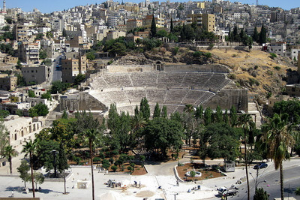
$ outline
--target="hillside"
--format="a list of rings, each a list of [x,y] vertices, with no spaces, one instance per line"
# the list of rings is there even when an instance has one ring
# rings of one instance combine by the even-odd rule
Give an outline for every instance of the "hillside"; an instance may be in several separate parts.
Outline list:
[[[251,52],[231,49],[219,49],[215,48],[211,50],[201,50],[204,54],[196,58],[193,55],[194,51],[184,48],[180,48],[175,55],[174,52],[174,48],[162,53],[159,49],[154,53],[148,52],[145,53],[146,58],[152,60],[161,60],[168,64],[172,63],[183,64],[195,64],[218,63],[226,65],[232,69],[232,73],[229,74],[229,78],[233,79],[238,87],[248,88],[250,93],[252,92],[258,94],[262,97],[266,97],[268,93],[271,94],[276,95],[284,91],[286,83],[286,70],[289,68],[296,71],[296,67],[292,65],[290,59],[278,56],[272,60],[269,53],[258,50],[252,50]],[[207,57],[207,53],[211,53],[211,57]]]
[[[275,95],[282,92],[286,83],[286,70],[289,68],[296,71],[296,67],[292,65],[290,61],[286,58],[278,57],[274,59],[271,58],[269,53],[258,50],[252,50],[251,52],[235,50],[224,50],[214,49],[210,51],[213,55],[215,61],[228,66],[232,69],[232,73],[229,77],[235,80],[237,87],[244,87],[248,88],[250,92],[257,93],[261,95],[266,95],[267,93],[271,93]]]

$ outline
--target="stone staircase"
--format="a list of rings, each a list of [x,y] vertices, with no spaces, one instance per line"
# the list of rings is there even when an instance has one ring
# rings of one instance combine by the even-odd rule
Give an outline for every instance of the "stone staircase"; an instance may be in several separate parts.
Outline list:
[[[257,108],[256,104],[253,102],[249,102],[248,105],[248,114],[251,114],[253,118],[254,122],[255,121],[257,129],[258,128],[260,128],[262,119],[259,111]]]

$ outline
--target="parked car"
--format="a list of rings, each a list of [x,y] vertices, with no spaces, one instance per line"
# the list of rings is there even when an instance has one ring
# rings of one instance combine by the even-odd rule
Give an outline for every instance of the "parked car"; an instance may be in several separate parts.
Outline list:
[[[256,165],[255,164],[254,169],[259,169],[268,167],[268,164],[264,163],[261,163]]]
[[[233,187],[229,188],[229,189],[225,187],[222,187],[217,189],[218,191],[218,195],[221,196],[235,196],[238,192],[237,188]]]

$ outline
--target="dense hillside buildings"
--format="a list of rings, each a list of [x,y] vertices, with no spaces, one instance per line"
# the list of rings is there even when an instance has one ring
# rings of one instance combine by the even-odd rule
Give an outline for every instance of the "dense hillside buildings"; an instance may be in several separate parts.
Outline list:
[[[75,54],[71,54],[71,56],[61,61],[62,63],[62,82],[69,83],[73,83],[76,76],[80,74],[85,74],[87,70],[87,61],[86,56],[83,56],[78,53],[77,55]]]

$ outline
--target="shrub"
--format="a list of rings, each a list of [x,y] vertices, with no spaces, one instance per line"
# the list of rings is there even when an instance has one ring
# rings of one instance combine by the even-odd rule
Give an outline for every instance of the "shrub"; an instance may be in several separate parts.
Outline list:
[[[173,50],[173,54],[176,55],[177,55],[178,51],[179,51],[179,47],[175,47]]]
[[[256,64],[254,68],[255,70],[259,68],[258,67]]]
[[[203,54],[205,55],[204,56],[207,58],[211,58],[212,56],[212,54],[208,52]]]
[[[234,74],[228,74],[228,78],[233,80],[236,79],[236,75]]]
[[[300,187],[298,187],[295,192],[296,195],[300,195]]]
[[[249,78],[249,82],[252,87],[254,85],[259,86],[260,84],[257,80],[253,78]]]
[[[132,171],[132,167],[130,166],[128,166],[127,169],[131,172]]]
[[[274,53],[270,53],[270,57],[273,59],[274,59],[278,56]]]
[[[111,155],[118,155],[119,153],[119,151],[117,150],[113,150],[111,153]]]
[[[198,58],[203,54],[202,52],[198,51],[197,51],[193,53],[193,57]]]
[[[112,165],[114,163],[114,159],[113,158],[109,158],[109,161]]]
[[[237,54],[233,54],[232,57],[237,57]]]
[[[102,151],[99,155],[100,158],[103,159],[105,158],[104,152],[103,154]]]
[[[96,162],[97,163],[101,161],[101,159],[102,158],[97,157],[93,158],[93,162]]]
[[[270,93],[269,91],[266,96],[267,99],[269,99],[272,95],[271,91]]]
[[[107,64],[107,65],[111,65],[113,62],[113,60],[110,60]]]
[[[278,66],[275,66],[274,69],[278,71],[282,68]]]
[[[258,188],[260,189],[257,189],[255,194],[253,198],[255,200],[268,200],[268,198],[269,200],[268,195],[266,191],[265,192],[263,188]]]
[[[212,43],[210,44],[209,45],[208,50],[212,50],[214,46],[214,44]]]
[[[113,166],[110,168],[114,171],[112,172],[116,172],[117,168],[118,167],[114,165],[115,166]]]

